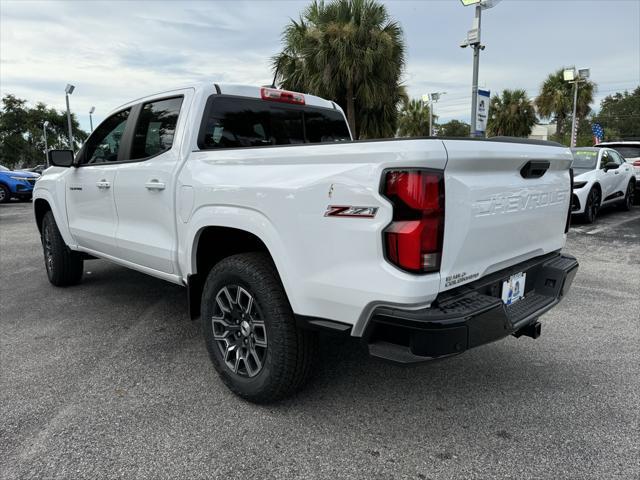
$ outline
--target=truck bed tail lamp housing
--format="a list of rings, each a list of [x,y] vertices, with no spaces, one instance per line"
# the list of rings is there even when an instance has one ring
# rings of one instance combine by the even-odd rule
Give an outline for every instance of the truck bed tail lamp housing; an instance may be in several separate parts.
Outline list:
[[[303,94],[295,92],[263,87],[261,90],[261,98],[264,100],[300,105],[305,105],[305,98]]]
[[[640,167],[640,160],[636,160],[633,162],[633,166],[636,167]]]
[[[410,169],[394,170],[386,170],[384,174],[382,193],[393,205],[393,222],[383,231],[386,259],[403,270],[413,273],[429,273],[439,271],[441,262],[444,228],[444,180],[442,171]]]

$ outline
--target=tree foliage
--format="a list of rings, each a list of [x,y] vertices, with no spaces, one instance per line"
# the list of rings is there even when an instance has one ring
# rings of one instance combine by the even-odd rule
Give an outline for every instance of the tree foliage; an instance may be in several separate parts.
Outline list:
[[[430,136],[429,127],[429,106],[420,100],[415,99],[404,102],[398,118],[398,136],[403,137],[411,137]],[[433,121],[435,122],[436,118],[435,115]]]
[[[26,101],[9,94],[2,98],[2,107],[0,111],[0,163],[8,168],[17,167],[23,168],[45,163],[45,149],[43,127],[45,121],[49,122],[47,133],[48,148],[69,148],[68,139],[67,118],[65,112],[59,112],[41,102],[30,108]],[[80,129],[76,117],[72,113],[72,124],[74,135],[74,149],[78,149],[87,136],[86,132]]]
[[[400,79],[405,63],[405,48],[402,30],[398,23],[391,20],[384,5],[374,0],[333,0],[327,3],[317,0],[311,3],[298,20],[292,20],[283,31],[283,50],[271,60],[279,85],[286,89],[310,93],[334,100],[345,110],[350,127],[355,138],[370,138],[389,137],[395,134],[399,105],[406,95]]]
[[[468,123],[462,122],[458,120],[452,120],[448,122],[440,125],[438,125],[438,135],[445,137],[469,137],[470,133],[470,126]]]
[[[548,76],[541,86],[540,92],[535,102],[539,115],[544,118],[549,118],[554,117],[556,124],[556,136],[561,138],[566,121],[571,116],[573,111],[574,85],[564,80],[563,75],[564,67]],[[593,101],[593,97],[596,91],[596,87],[594,83],[588,80],[579,83],[577,107],[576,111],[578,119],[584,119],[591,111],[590,105]]]
[[[528,97],[525,90],[521,89],[510,90],[505,89],[502,94],[491,98],[489,117],[487,127],[487,134],[490,136],[503,136],[528,137],[537,120],[535,110],[532,102]]]
[[[605,97],[601,102],[601,107],[599,113],[595,116],[594,121],[601,124],[605,131],[605,139],[610,140],[640,138],[640,85],[631,94],[627,91],[622,93],[620,92]]]

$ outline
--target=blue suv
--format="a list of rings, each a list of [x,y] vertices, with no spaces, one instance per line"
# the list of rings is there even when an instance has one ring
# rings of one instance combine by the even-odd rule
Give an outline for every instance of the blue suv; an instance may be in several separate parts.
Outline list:
[[[32,172],[20,171],[12,171],[5,167],[0,165],[0,203],[8,202],[12,198],[16,198],[22,201],[27,201],[31,199],[36,179],[41,175]]]

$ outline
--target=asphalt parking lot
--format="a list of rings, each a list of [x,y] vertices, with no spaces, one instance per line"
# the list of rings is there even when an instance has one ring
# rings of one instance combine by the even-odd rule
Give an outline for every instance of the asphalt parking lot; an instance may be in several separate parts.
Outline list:
[[[58,289],[48,284],[30,204],[0,204],[0,478],[302,478],[306,479],[591,478],[640,478],[640,206],[627,213],[607,209],[594,225],[574,225],[566,249],[579,258],[581,266],[568,299],[543,317],[542,335],[538,340],[509,338],[447,360],[408,369],[370,359],[359,342],[327,336],[322,343],[320,369],[313,382],[294,398],[272,406],[254,406],[233,396],[218,379],[207,357],[199,323],[188,320],[183,289],[100,260],[85,262],[85,282],[74,288]]]

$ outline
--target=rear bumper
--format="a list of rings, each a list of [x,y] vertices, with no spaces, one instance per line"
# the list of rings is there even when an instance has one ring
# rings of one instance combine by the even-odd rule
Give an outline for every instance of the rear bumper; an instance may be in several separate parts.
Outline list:
[[[441,293],[430,308],[414,311],[383,307],[375,309],[365,332],[371,355],[400,363],[413,363],[458,354],[472,348],[498,340],[512,334],[517,336],[521,334],[530,335],[540,328],[536,324],[538,317],[556,305],[568,291],[578,269],[578,262],[574,257],[558,253],[554,253],[524,262],[453,290]],[[526,272],[525,297],[510,306],[505,306],[501,299],[502,281],[519,272]]]

